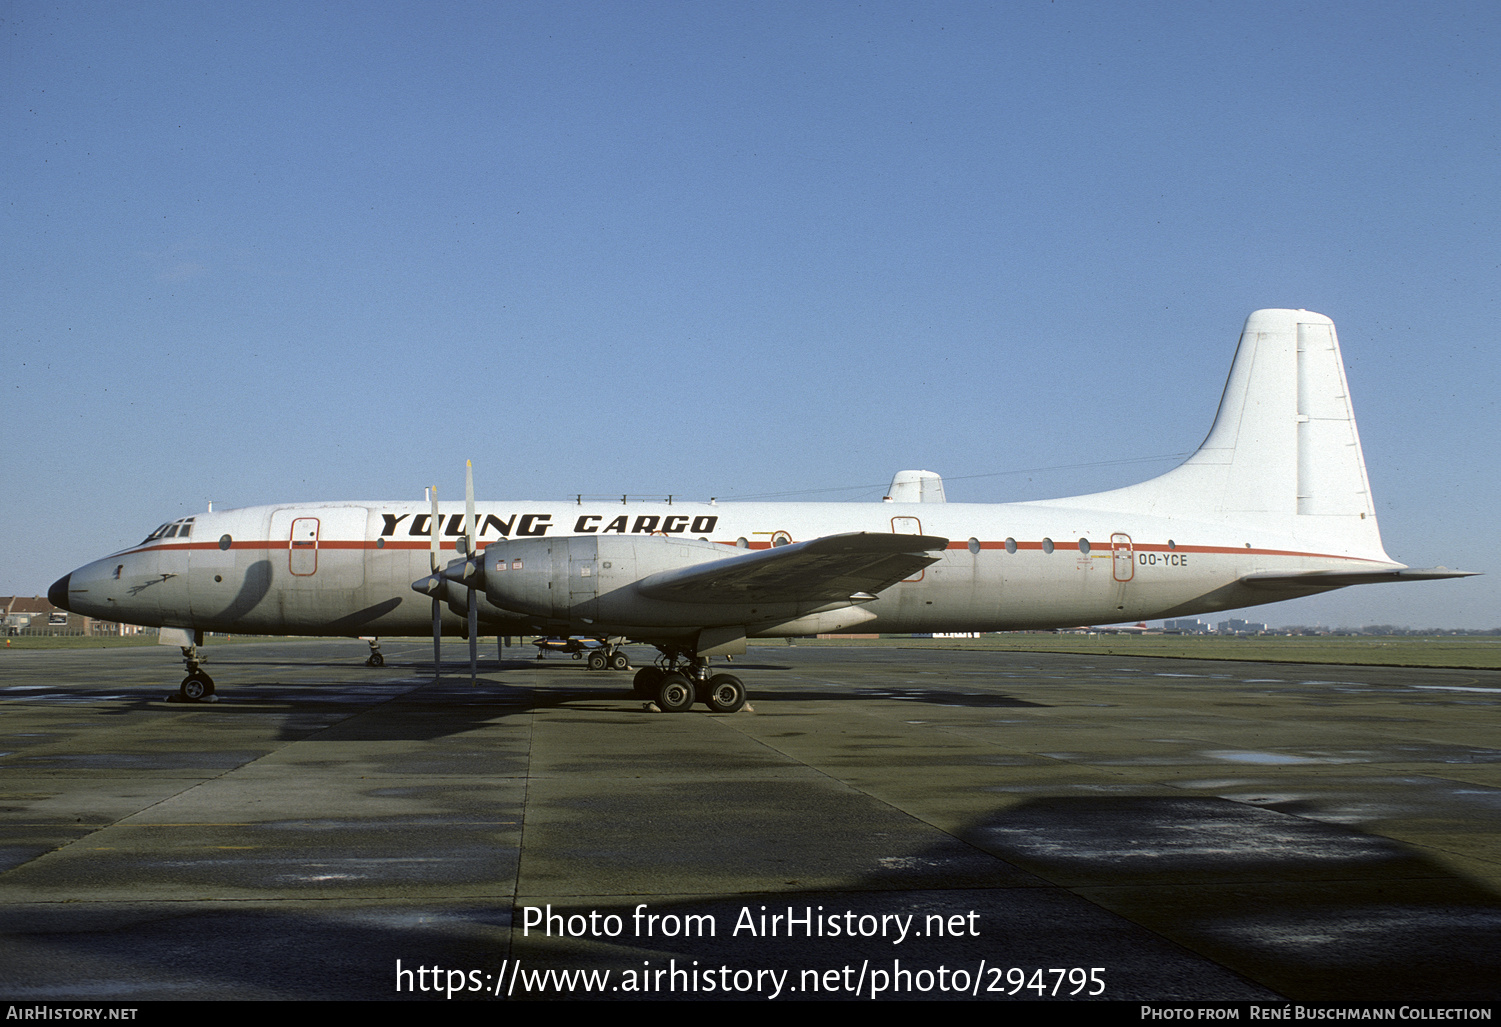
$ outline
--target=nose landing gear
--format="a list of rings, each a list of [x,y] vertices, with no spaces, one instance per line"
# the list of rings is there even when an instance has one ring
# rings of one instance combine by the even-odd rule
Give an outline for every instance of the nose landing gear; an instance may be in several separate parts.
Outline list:
[[[210,701],[215,692],[215,685],[212,678],[202,669],[202,663],[198,654],[197,637],[192,645],[180,647],[187,673],[179,687],[180,700],[193,702]]]
[[[179,692],[183,699],[190,701],[201,701],[213,695],[215,691],[215,686],[211,677],[199,669],[184,678],[179,688]]]

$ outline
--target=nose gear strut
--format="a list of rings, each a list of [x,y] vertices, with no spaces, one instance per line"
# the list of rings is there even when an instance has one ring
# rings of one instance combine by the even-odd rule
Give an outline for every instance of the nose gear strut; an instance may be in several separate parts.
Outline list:
[[[192,644],[180,647],[187,674],[179,686],[179,693],[184,701],[200,702],[214,695],[215,686],[212,678],[203,670],[198,648],[202,641],[202,631],[194,631]]]

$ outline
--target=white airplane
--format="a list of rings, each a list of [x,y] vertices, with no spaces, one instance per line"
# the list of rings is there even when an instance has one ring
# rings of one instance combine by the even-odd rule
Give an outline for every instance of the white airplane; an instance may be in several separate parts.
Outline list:
[[[1031,629],[1185,616],[1296,598],[1357,584],[1460,577],[1471,572],[1408,569],[1383,550],[1333,322],[1316,312],[1257,310],[1247,320],[1215,421],[1205,441],[1186,462],[1156,479],[1107,492],[1050,501],[992,505],[947,503],[937,474],[902,471],[881,503],[474,503],[471,483],[465,504],[361,502],[265,506],[197,514],[159,527],[139,544],[71,571],[48,590],[54,605],[91,617],[161,628],[182,642],[188,673],[180,688],[185,698],[201,698],[215,689],[196,657],[203,632],[373,636],[424,633],[449,634],[468,636],[473,670],[476,636],[531,634],[604,638],[607,659],[624,639],[653,645],[662,659],[636,674],[635,691],[674,713],[700,700],[717,712],[740,709],[746,688],[735,676],[710,671],[709,658],[744,652],[747,639],[859,630],[900,633]]]

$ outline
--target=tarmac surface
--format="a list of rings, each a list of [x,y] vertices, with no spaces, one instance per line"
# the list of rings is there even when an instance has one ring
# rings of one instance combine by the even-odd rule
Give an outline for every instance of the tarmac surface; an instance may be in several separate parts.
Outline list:
[[[0,999],[41,1000],[477,998],[1068,998],[1497,1002],[1501,990],[1501,673],[870,648],[754,647],[731,668],[748,683],[752,708],[733,715],[652,713],[629,694],[629,676],[513,649],[499,666],[492,645],[471,688],[462,643],[449,643],[445,679],[432,683],[429,642],[385,642],[386,667],[367,669],[361,642],[267,642],[205,648],[218,702],[167,702],[182,674],[174,649],[158,648],[0,652]]]

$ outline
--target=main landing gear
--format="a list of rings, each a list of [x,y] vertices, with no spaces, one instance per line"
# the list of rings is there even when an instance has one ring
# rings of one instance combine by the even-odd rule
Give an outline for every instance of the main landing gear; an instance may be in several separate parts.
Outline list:
[[[213,680],[203,669],[198,654],[197,644],[180,647],[187,673],[179,687],[179,693],[183,700],[196,702],[206,700],[214,694],[215,688]]]
[[[538,639],[535,643],[538,647],[537,660],[543,659],[546,652],[553,651],[570,654],[574,660],[586,660],[588,670],[628,670],[631,666],[629,658],[618,645],[625,639],[590,636],[552,636]],[[590,641],[597,643],[599,647],[591,649],[585,644]]]
[[[646,667],[639,670],[633,681],[633,691],[639,697],[655,702],[664,713],[687,712],[696,701],[706,704],[713,713],[735,713],[745,706],[747,689],[739,678],[729,674],[713,674],[706,660],[696,656],[688,657],[680,653],[664,651],[668,661],[667,666]]]
[[[380,650],[379,641],[378,637],[371,637],[361,636],[361,640],[365,640],[369,645],[370,651],[369,656],[366,662],[366,666],[376,668],[384,666],[385,662],[384,657]]]
[[[630,660],[625,653],[616,646],[606,643],[605,647],[589,652],[587,666],[589,670],[596,671],[608,669],[618,671],[630,670]]]

